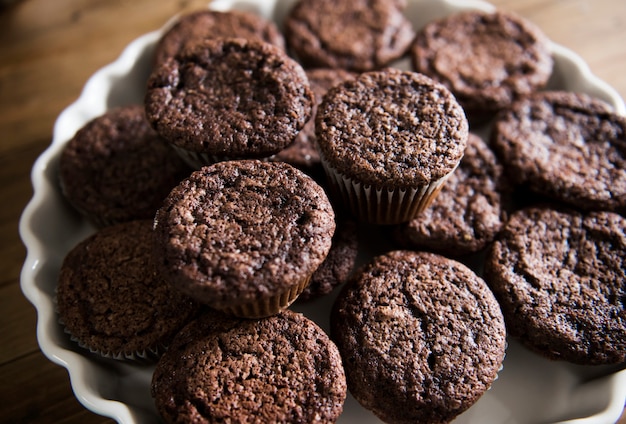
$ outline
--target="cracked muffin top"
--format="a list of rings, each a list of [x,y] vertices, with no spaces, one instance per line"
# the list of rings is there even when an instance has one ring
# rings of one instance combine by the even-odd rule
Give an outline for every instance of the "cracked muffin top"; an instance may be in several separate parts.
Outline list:
[[[626,117],[617,114],[610,105],[598,99],[585,94],[560,91],[545,91],[515,102],[509,109],[500,113],[495,121],[492,136],[492,144],[510,177],[514,183],[526,186],[532,191],[583,210],[609,210],[620,213],[626,212]]]
[[[544,87],[552,73],[553,60],[548,38],[541,30],[529,21],[515,14],[501,11],[490,12],[468,11],[450,15],[428,24],[418,32],[410,50],[414,69],[429,76],[445,85],[453,92],[474,124],[493,117],[494,113],[508,106],[514,101]]]
[[[384,421],[401,423],[422,422],[442,423],[448,422],[475,403],[494,380],[503,361],[506,341],[504,322],[499,305],[485,282],[463,264],[436,254],[407,251],[392,251],[376,257],[360,269],[341,292],[333,308],[331,319],[331,335],[342,355],[349,390],[362,405],[373,412]]]
[[[147,120],[142,105],[130,105],[111,109],[82,126],[63,148],[60,159],[59,176],[63,194],[72,205],[98,227],[140,219],[151,219],[171,189],[190,173],[191,169],[174,153],[169,144],[154,131]]]
[[[269,43],[285,49],[285,42],[283,36],[274,23],[258,15],[248,12],[232,10],[227,11],[199,10],[179,17],[176,21],[160,38],[155,48],[155,66],[174,56],[182,50],[186,49],[193,45],[206,39],[230,37],[253,39]]]
[[[303,315],[287,310],[277,315],[260,320],[236,319],[213,313],[207,313],[182,330],[156,367],[152,382],[152,393],[158,410],[166,422],[218,422],[301,423],[311,422],[332,423],[341,415],[346,394],[345,376],[337,348],[320,327]]]
[[[316,136],[322,160],[339,173],[367,185],[379,187],[409,188],[426,184],[444,177],[455,169],[463,155],[468,138],[468,124],[463,110],[448,89],[426,76],[417,73],[390,68],[382,70],[363,73],[330,89],[318,108],[316,116]]]
[[[186,150],[231,158],[258,158],[270,156],[291,144],[311,115],[314,98],[305,71],[280,48],[268,43],[238,38],[218,38],[203,41],[183,50],[157,67],[149,78],[145,100],[147,118],[159,134],[174,145]]]
[[[294,51],[298,59],[307,68],[321,67],[338,68],[361,72],[382,68],[405,54],[415,34],[411,22],[403,15],[407,3],[403,0],[299,0],[291,10],[285,20],[285,38],[290,49]]]
[[[176,333],[196,315],[199,305],[166,282],[157,271],[152,255],[152,220],[137,220],[104,227],[77,245],[65,256],[59,273],[56,300],[60,319],[69,333],[81,346],[105,356],[120,359],[135,359],[157,356],[165,350]]]
[[[313,273],[328,254],[335,228],[335,215],[324,190],[310,177],[286,163],[251,160],[221,162],[196,171],[172,191],[157,214],[155,220],[155,251],[165,275],[184,292],[218,309],[276,295]]]
[[[583,213],[571,210],[558,210],[546,207],[533,207],[519,211],[512,215],[488,254],[485,263],[486,278],[500,302],[510,334],[536,352],[546,357],[585,365],[620,363],[626,359],[626,218],[611,212],[593,212]]]

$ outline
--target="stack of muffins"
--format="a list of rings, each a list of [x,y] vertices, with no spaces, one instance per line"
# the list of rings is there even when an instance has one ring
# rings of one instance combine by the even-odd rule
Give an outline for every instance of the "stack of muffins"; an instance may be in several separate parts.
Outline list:
[[[499,11],[458,13],[415,29],[404,15],[404,1],[298,0],[287,15],[282,34],[275,24],[251,13],[203,10],[179,18],[157,42],[144,104],[116,108],[86,124],[64,148],[60,164],[60,186],[69,203],[98,229],[69,253],[61,268],[56,297],[60,320],[73,340],[96,355],[123,360],[157,360],[151,387],[157,410],[167,422],[261,421],[266,422],[334,422],[340,416],[347,391],[385,422],[449,422],[474,404],[493,383],[503,362],[507,335],[545,357],[581,364],[614,364],[626,361],[626,120],[601,101],[579,94],[543,90],[553,70],[548,39],[521,17]],[[291,310],[291,304],[327,296],[337,292],[328,333],[311,320]],[[362,235],[375,232],[384,248],[372,257]],[[409,57],[412,70],[394,68],[395,60]]]

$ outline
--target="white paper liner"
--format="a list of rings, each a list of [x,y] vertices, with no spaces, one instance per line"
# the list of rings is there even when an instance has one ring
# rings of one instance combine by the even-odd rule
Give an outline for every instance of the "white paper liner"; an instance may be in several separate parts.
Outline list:
[[[197,170],[205,166],[211,165],[215,163],[234,160],[253,159],[264,161],[270,160],[276,155],[272,155],[268,157],[255,158],[249,157],[250,158],[208,154],[209,153],[197,152],[188,150],[170,143],[175,152],[182,158],[185,163],[193,169]]]
[[[372,224],[386,225],[391,224],[398,224],[410,221],[429,206],[442,188],[444,183],[454,171],[456,167],[449,173],[441,178],[423,186],[410,188],[376,187],[364,184],[340,173],[330,166],[321,155],[322,161],[331,189],[335,191],[335,196],[340,198],[344,204],[358,220]]]
[[[310,275],[298,284],[293,286],[284,292],[273,297],[240,305],[236,305],[225,307],[213,307],[234,316],[242,318],[262,318],[274,315],[290,306],[298,297],[310,282],[311,277]]]
[[[142,351],[128,352],[107,352],[99,350],[87,345],[76,337],[64,326],[64,332],[70,336],[71,341],[75,342],[78,346],[102,357],[105,358],[123,361],[144,362],[149,362],[151,363],[156,362],[165,350],[165,347],[151,348]],[[62,320],[58,321],[63,325]]]
[[[196,152],[182,148],[172,143],[170,143],[175,152],[191,167],[197,170],[201,168],[223,160],[227,160],[227,158],[219,158],[213,155],[206,153],[200,152]]]
[[[167,348],[165,345],[158,346],[154,346],[147,348],[142,351],[120,352],[107,352],[100,350],[88,345],[78,338],[68,329],[59,312],[57,295],[55,290],[55,294],[52,299],[54,310],[57,316],[57,321],[63,328],[64,333],[68,334],[71,341],[77,344],[80,348],[88,350],[92,353],[105,358],[123,361],[144,362],[153,363],[157,361]]]

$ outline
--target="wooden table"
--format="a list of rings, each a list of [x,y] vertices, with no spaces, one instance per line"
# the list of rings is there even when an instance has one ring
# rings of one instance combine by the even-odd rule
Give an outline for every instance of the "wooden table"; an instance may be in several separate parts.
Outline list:
[[[69,0],[17,0],[14,4],[0,11],[0,206],[0,320],[0,421],[9,423],[45,423],[49,422],[80,423],[111,422],[84,409],[73,396],[66,371],[47,360],[39,350],[35,335],[36,314],[34,309],[22,295],[19,285],[19,274],[26,252],[18,236],[18,221],[22,210],[32,195],[29,173],[34,160],[50,143],[54,120],[59,113],[78,96],[85,81],[97,69],[115,59],[125,45],[138,36],[159,27],[173,14],[204,7],[205,0],[111,0],[107,1]],[[574,50],[587,61],[593,72],[617,89],[622,97],[626,97],[626,2],[613,0],[494,0],[495,4],[503,9],[517,12],[539,25],[554,41]],[[619,423],[626,424],[626,416]]]

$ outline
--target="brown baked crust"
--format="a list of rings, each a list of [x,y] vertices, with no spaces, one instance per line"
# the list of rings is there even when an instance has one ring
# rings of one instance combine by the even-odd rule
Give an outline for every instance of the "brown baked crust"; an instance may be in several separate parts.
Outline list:
[[[318,109],[316,119],[316,135],[320,153],[328,164],[340,173],[369,186],[403,188],[419,187],[442,178],[454,170],[463,155],[468,135],[468,124],[463,111],[452,95],[444,86],[421,74],[390,68],[384,70],[362,73],[356,78],[337,85],[328,91]]]
[[[299,168],[310,174],[322,172],[321,167],[319,154],[316,147],[315,134],[315,119],[317,108],[323,97],[330,88],[344,81],[357,76],[354,73],[341,69],[320,68],[314,69],[306,70],[307,77],[315,98],[315,103],[313,107],[311,117],[296,137],[292,144],[272,157],[272,160],[278,160],[286,162]]]
[[[330,248],[335,227],[334,212],[323,189],[304,173],[285,163],[244,160],[216,163],[193,173],[170,193],[155,219],[155,251],[166,276],[184,292],[218,309],[233,305],[245,304],[277,295],[310,276],[325,258]]]
[[[590,365],[625,362],[626,358],[626,313],[624,301],[626,289],[626,219],[618,214],[607,212],[592,212],[584,214],[578,212],[535,207],[519,211],[512,215],[498,239],[493,245],[485,263],[486,278],[500,302],[510,334],[535,351],[549,358]]]
[[[275,23],[253,13],[232,10],[228,11],[199,10],[179,17],[176,21],[160,38],[155,48],[155,65],[161,64],[167,59],[173,57],[179,52],[202,40],[221,37],[232,37],[252,39],[269,43],[282,49],[286,48],[283,35],[278,29]]]
[[[509,105],[515,100],[538,90],[546,84],[552,72],[553,62],[548,39],[542,31],[529,21],[515,14],[501,11],[490,12],[468,11],[451,15],[428,24],[418,32],[410,50],[414,69],[431,77],[447,86],[454,94],[472,122],[487,117],[491,118],[493,113]]]
[[[56,298],[60,320],[80,345],[103,355],[119,358],[162,352],[174,336],[197,313],[198,305],[165,282],[156,271],[152,256],[152,220],[140,220],[109,226],[100,230],[77,245],[66,255],[59,274]]]
[[[305,67],[319,67],[340,68],[361,72],[382,68],[405,54],[414,36],[414,32],[411,22],[402,14],[407,2],[403,0],[299,0],[285,19],[285,37],[289,47]]]
[[[155,69],[149,79],[145,100],[147,117],[158,133],[177,146],[193,152],[200,152],[220,157],[237,158],[259,158],[272,155],[289,145],[310,117],[313,103],[313,96],[304,70],[281,49],[269,44],[251,40],[218,38],[199,42],[168,60]]]
[[[394,236],[402,245],[416,249],[424,249],[451,256],[459,256],[480,251],[493,241],[507,219],[503,203],[502,193],[510,189],[503,177],[503,171],[494,154],[485,142],[477,135],[470,133],[464,155],[459,166],[447,180],[443,188],[430,206],[411,221],[394,229]]]
[[[112,109],[86,123],[63,148],[60,159],[59,172],[60,184],[64,195],[72,205],[96,225],[101,226],[138,219],[152,219],[155,213],[170,190],[191,171],[173,151],[169,145],[157,135],[146,120],[143,105],[130,105]]]
[[[461,263],[430,253],[403,251],[393,251],[374,258],[360,270],[342,291],[333,308],[331,319],[331,335],[342,355],[349,392],[365,407],[388,423],[413,423],[418,422],[441,423],[448,422],[472,405],[490,387],[503,361],[506,341],[504,322],[498,303],[484,281]]]
[[[152,392],[158,411],[167,422],[202,422],[213,423],[226,422],[307,423],[312,422],[333,423],[342,412],[346,393],[345,377],[340,356],[335,345],[317,325],[300,314],[287,310],[278,315],[260,320],[234,319],[215,314],[206,314],[182,330],[172,345],[159,362],[153,375]]]
[[[534,192],[585,210],[610,210],[622,213],[626,211],[626,118],[614,112],[608,104],[584,94],[557,91],[537,93],[517,102],[508,110],[501,113],[495,122],[492,142],[508,173],[515,183],[525,185]]]
[[[331,247],[327,256],[314,273],[309,284],[299,296],[298,301],[304,300],[305,301],[312,300],[327,295],[335,288],[346,282],[354,268],[357,258],[359,242],[358,237],[358,224],[353,219],[347,218],[339,218],[336,222],[336,230],[333,237]]]

